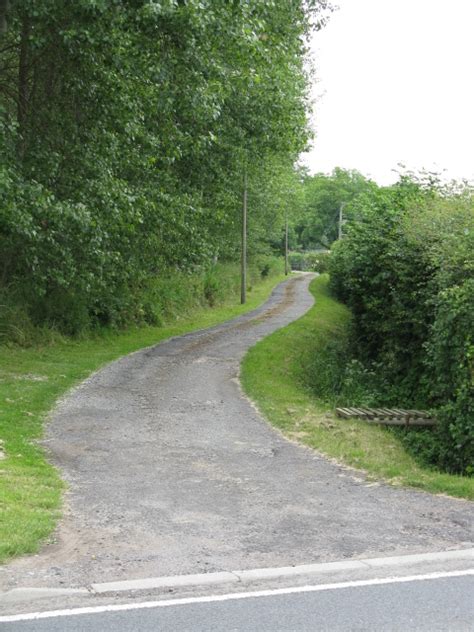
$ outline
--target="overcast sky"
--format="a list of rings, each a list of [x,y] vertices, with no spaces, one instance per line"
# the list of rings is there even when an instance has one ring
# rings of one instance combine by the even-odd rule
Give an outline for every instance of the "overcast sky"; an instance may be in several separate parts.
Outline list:
[[[392,171],[401,161],[411,168],[447,169],[447,177],[474,179],[474,0],[336,0],[340,8],[331,17],[329,24],[315,36],[312,43],[318,80],[314,87],[316,100],[314,124],[317,136],[312,151],[302,160],[313,171],[329,172],[336,166],[357,169],[382,184],[393,182],[398,178]]]

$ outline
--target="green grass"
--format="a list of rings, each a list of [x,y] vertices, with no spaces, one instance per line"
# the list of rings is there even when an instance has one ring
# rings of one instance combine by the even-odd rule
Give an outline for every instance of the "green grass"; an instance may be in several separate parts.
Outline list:
[[[234,295],[233,300],[212,309],[197,309],[183,320],[160,327],[146,327],[119,333],[109,332],[82,340],[57,340],[49,345],[21,348],[16,346],[0,347],[0,438],[3,442],[6,458],[0,461],[0,561],[22,554],[37,552],[41,542],[51,535],[61,514],[61,499],[64,486],[56,469],[48,463],[42,449],[35,444],[35,440],[41,437],[45,418],[59,397],[75,384],[103,365],[121,356],[171,337],[211,326],[242,314],[260,305],[269,295],[274,286],[285,277],[281,274],[265,280],[253,287],[244,306],[237,304],[238,297]]]
[[[310,288],[316,299],[315,306],[301,319],[261,341],[249,351],[244,359],[241,377],[243,386],[248,395],[255,401],[268,420],[291,439],[301,442],[347,465],[364,470],[371,479],[382,479],[392,484],[414,487],[434,493],[441,493],[468,499],[474,499],[474,479],[440,472],[422,467],[408,454],[399,440],[388,430],[359,421],[340,420],[334,415],[330,405],[322,399],[318,399],[304,384],[301,374],[303,358],[309,353],[318,354],[328,340],[341,335],[348,323],[350,315],[347,309],[331,297],[328,291],[328,278],[324,275],[314,280]]]

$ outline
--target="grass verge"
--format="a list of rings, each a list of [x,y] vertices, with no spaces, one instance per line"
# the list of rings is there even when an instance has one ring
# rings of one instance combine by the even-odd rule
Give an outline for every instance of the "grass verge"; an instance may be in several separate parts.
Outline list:
[[[29,348],[12,347],[0,347],[0,437],[5,456],[0,462],[0,562],[18,555],[37,552],[40,544],[52,533],[59,518],[63,485],[58,472],[46,459],[43,450],[34,442],[42,436],[44,419],[59,397],[74,385],[105,364],[121,356],[171,337],[215,325],[254,309],[267,299],[275,285],[284,279],[284,274],[265,279],[249,292],[247,305],[235,305],[236,298],[212,309],[197,309],[184,320],[160,327],[145,327],[120,333],[105,333],[82,340],[60,340],[48,345]]]
[[[445,473],[422,467],[406,451],[397,437],[386,429],[361,422],[338,419],[327,402],[317,397],[304,383],[302,372],[303,359],[310,354],[322,353],[326,345],[336,337],[343,335],[350,318],[347,308],[332,298],[328,291],[328,278],[324,274],[313,281],[310,288],[316,300],[315,306],[304,316],[294,323],[259,342],[247,353],[242,365],[241,379],[245,391],[256,403],[268,420],[291,439],[301,442],[347,465],[364,470],[372,479],[383,479],[392,484],[409,486],[435,493],[441,493],[468,499],[474,499],[474,479]]]

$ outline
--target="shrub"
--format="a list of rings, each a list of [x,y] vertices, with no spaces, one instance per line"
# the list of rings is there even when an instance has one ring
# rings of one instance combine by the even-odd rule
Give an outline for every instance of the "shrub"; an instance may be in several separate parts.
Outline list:
[[[251,279],[255,279],[271,277],[283,273],[284,269],[284,260],[280,257],[269,255],[257,255],[251,259],[248,273]]]
[[[94,327],[122,328],[132,325],[157,325],[176,320],[190,314],[195,308],[212,306],[236,299],[240,291],[240,265],[232,263],[219,263],[190,272],[176,270],[143,280],[130,288],[115,288],[114,292],[103,305],[98,305],[92,319],[87,304],[79,297],[69,295],[67,291],[50,293],[46,302],[22,304],[20,298],[12,293],[0,295],[0,344],[10,342],[27,346],[35,342],[49,340],[55,331],[75,336]],[[256,284],[265,276],[274,276],[282,272],[283,259],[275,257],[263,257],[249,263],[248,270],[248,287]]]
[[[321,274],[328,272],[328,264],[330,255],[329,251],[311,251],[309,252],[292,252],[289,256],[289,261],[292,269],[300,271],[310,271],[317,272]]]
[[[403,438],[414,453],[451,472],[471,473],[474,457],[474,201],[470,191],[441,191],[423,188],[412,182],[402,181],[399,185],[358,198],[344,239],[335,245],[330,261],[332,291],[352,309],[353,327],[350,342],[351,354],[369,371],[376,366],[378,405],[433,408],[441,424],[428,441],[426,433],[416,433]],[[359,377],[363,383],[364,372]]]

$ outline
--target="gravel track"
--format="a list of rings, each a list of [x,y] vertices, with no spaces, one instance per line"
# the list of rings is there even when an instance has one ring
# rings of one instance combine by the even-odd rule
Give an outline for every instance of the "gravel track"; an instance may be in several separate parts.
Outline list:
[[[348,558],[421,552],[473,546],[474,503],[389,486],[369,484],[361,473],[357,474],[289,441],[272,429],[243,395],[238,380],[239,364],[247,349],[263,337],[303,315],[314,302],[307,288],[313,275],[301,275],[280,284],[264,307],[220,326],[182,336],[125,357],[103,368],[66,396],[54,412],[44,440],[51,458],[67,481],[66,512],[53,544],[46,545],[39,555],[14,561],[0,570],[0,591],[22,586],[82,586],[88,583],[145,577],[299,564]]]

